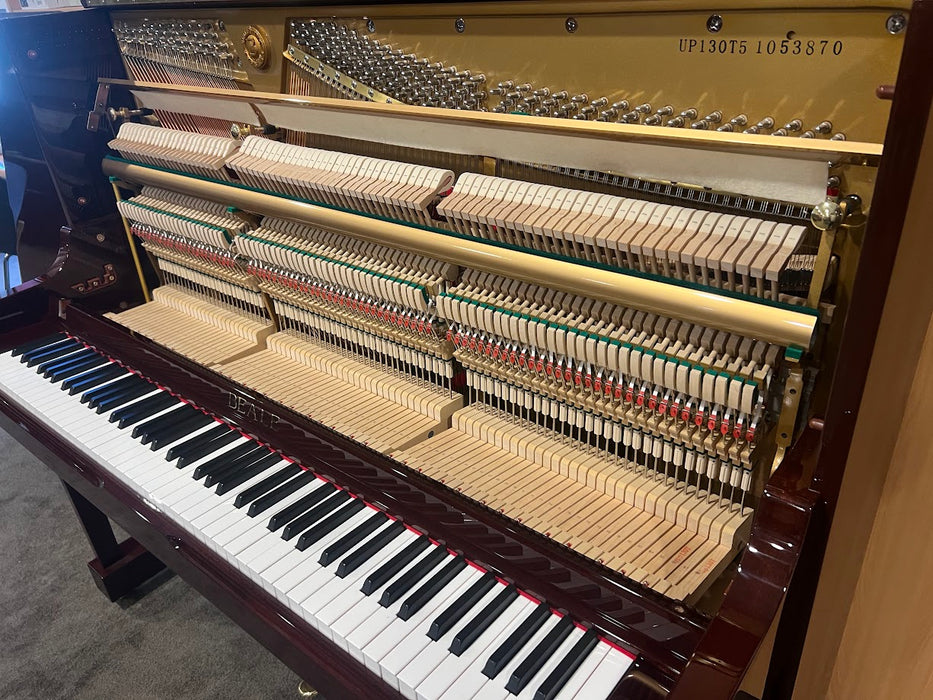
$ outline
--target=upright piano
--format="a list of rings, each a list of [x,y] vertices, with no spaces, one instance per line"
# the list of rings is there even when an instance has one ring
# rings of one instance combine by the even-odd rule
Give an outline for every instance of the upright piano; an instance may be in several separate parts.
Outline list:
[[[759,652],[769,657],[765,698],[790,697],[874,341],[930,112],[933,11],[928,2],[727,2],[716,8],[699,0],[333,4],[85,0],[86,10],[2,20],[6,101],[18,110],[0,124],[5,156],[30,172],[19,251],[27,282],[0,303],[0,424],[60,475],[96,553],[90,569],[101,589],[114,600],[167,565],[329,698],[732,698]],[[132,536],[117,543],[110,520]]]

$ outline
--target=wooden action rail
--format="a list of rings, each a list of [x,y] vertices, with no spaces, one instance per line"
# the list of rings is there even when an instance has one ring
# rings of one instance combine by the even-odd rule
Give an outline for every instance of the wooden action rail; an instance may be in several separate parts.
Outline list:
[[[266,349],[217,368],[223,375],[384,454],[411,446],[448,428],[452,413],[462,406],[462,397],[425,380],[387,371],[386,367],[314,342],[302,334],[286,331],[268,337]]]

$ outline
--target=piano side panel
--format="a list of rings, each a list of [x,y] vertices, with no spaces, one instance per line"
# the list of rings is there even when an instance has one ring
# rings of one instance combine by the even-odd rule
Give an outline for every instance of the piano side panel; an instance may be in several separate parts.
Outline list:
[[[933,412],[933,326],[932,322],[927,328],[926,337],[896,444],[838,652],[826,698],[877,697],[921,698],[933,696],[933,680],[927,670],[933,667],[933,650],[929,643],[929,631],[933,623],[933,612],[928,604],[929,585],[933,577],[933,556],[928,543],[918,541],[933,528],[933,513],[928,500],[933,484],[933,445],[929,433],[930,416]],[[933,298],[933,289],[927,289],[923,306],[929,319]]]
[[[933,216],[933,202],[928,194],[933,190],[933,112],[929,77],[913,76],[918,80],[905,92],[904,109],[914,120],[914,124],[900,128],[906,140],[913,141],[913,156],[919,159],[917,178],[911,190],[902,176],[911,166],[891,167],[901,181],[890,183],[899,196],[899,215],[904,217],[903,231],[886,298],[880,294],[862,302],[875,308],[885,304],[863,394],[852,396],[842,410],[859,407],[831,532],[802,657],[795,698],[825,697],[850,606],[860,593],[856,587],[860,569],[865,572],[869,560],[863,558],[886,482],[906,467],[898,462],[898,428],[909,423],[912,415],[923,411],[911,398],[911,385],[918,362],[924,362],[921,350],[933,303],[933,279],[928,268],[931,255],[930,221]],[[893,214],[883,234],[896,235],[899,223]],[[874,274],[883,274],[884,260],[873,256]],[[925,3],[923,15],[933,27],[933,6]],[[909,534],[923,530],[905,523],[901,529]],[[927,40],[927,62],[933,61],[933,53]],[[923,465],[910,463],[908,470],[923,470]],[[892,589],[884,595],[892,600],[898,597]],[[847,363],[857,359],[850,355],[842,360]],[[921,15],[915,12],[912,20],[916,22]],[[926,136],[921,148],[925,122]],[[849,371],[847,378],[859,376]],[[837,440],[844,440],[844,430]],[[919,101],[925,95],[926,105]]]

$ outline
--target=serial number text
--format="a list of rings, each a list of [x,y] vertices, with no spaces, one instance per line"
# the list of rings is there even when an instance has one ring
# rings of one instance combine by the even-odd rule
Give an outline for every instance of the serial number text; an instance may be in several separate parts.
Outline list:
[[[844,44],[842,40],[819,39],[800,39],[792,38],[765,40],[712,39],[683,38],[679,39],[679,52],[691,54],[750,55],[822,56],[841,56],[844,50]]]

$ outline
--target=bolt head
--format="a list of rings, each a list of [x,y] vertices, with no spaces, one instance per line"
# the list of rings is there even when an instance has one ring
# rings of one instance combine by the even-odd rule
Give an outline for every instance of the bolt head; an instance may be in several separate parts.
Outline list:
[[[82,207],[86,205],[88,201],[86,197],[84,196],[79,196],[76,201],[77,204]]]
[[[26,53],[27,58],[30,60],[34,60],[39,57],[37,56],[39,55],[37,50],[35,49],[28,49]]]
[[[715,14],[710,16],[707,20],[706,25],[707,30],[711,33],[717,33],[721,31],[723,27],[724,23],[722,16]]]
[[[888,17],[886,21],[886,29],[890,34],[895,35],[902,33],[906,28],[907,24],[907,20],[906,16],[900,13],[895,13]]]
[[[366,18],[366,24],[367,30],[371,33],[375,32],[376,28],[376,26],[374,20],[370,18]]]
[[[568,17],[565,21],[565,28],[568,33],[572,33],[576,32],[579,26],[577,20],[573,17]]]
[[[455,21],[455,30],[459,33],[465,33],[465,20],[462,18],[457,18]]]
[[[105,241],[105,235],[101,233],[98,233],[95,237],[97,241],[97,242],[101,243]]]

